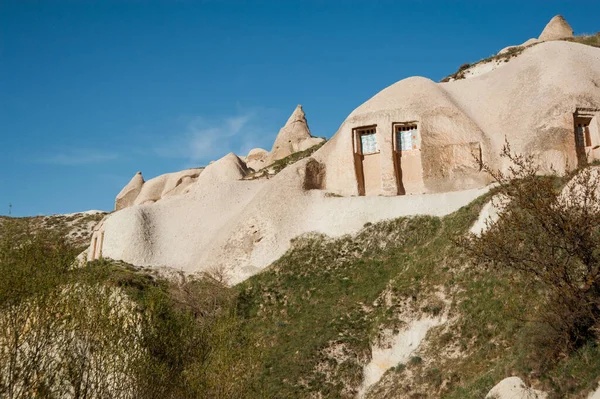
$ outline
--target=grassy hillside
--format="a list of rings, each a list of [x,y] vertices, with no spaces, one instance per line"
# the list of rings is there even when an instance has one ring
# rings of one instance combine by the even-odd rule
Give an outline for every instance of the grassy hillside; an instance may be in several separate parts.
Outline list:
[[[501,379],[514,374],[556,393],[557,397],[576,396],[593,388],[600,374],[600,351],[596,342],[590,342],[568,357],[546,367],[543,376],[535,373],[540,369],[535,337],[544,333],[543,327],[531,321],[541,301],[542,289],[534,289],[513,272],[495,271],[472,265],[464,249],[455,243],[456,238],[465,234],[476,219],[486,198],[481,199],[444,218],[422,217],[404,218],[367,226],[356,236],[333,240],[320,236],[300,238],[295,241],[292,249],[267,270],[241,284],[240,307],[252,333],[264,337],[264,363],[260,378],[267,397],[312,397],[353,398],[362,379],[362,366],[370,359],[370,345],[384,328],[400,329],[412,320],[432,314],[449,311],[449,322],[430,331],[425,343],[409,362],[390,370],[367,397],[374,398],[414,397],[481,398]]]
[[[74,261],[81,249],[60,228],[41,224],[39,219],[3,218],[0,237],[0,397],[13,399],[38,397],[137,398],[186,398],[190,397],[245,398],[252,392],[254,371],[260,362],[252,344],[259,341],[245,335],[241,319],[236,316],[236,293],[221,282],[209,276],[201,276],[168,281],[154,275],[149,271],[118,262],[103,260],[93,262],[84,267],[77,267]]]
[[[234,287],[226,287],[215,274],[167,281],[145,270],[105,259],[76,270],[70,265],[77,251],[57,233],[62,229],[42,228],[34,232],[18,226],[21,220],[4,219],[0,243],[0,315],[13,314],[15,319],[0,317],[0,322],[13,327],[0,330],[0,346],[11,353],[10,328],[41,332],[28,338],[33,339],[59,325],[90,347],[90,352],[79,353],[73,343],[64,347],[68,355],[82,361],[78,376],[89,372],[101,381],[110,381],[115,372],[91,355],[98,350],[110,350],[105,356],[128,370],[124,385],[110,387],[113,397],[310,398],[354,398],[361,384],[364,366],[371,360],[371,346],[390,332],[397,333],[422,317],[445,315],[448,322],[429,331],[425,339],[407,361],[390,369],[367,394],[367,398],[482,398],[498,381],[513,374],[556,397],[584,398],[597,384],[600,374],[600,350],[596,333],[568,349],[546,339],[554,336],[549,324],[540,319],[548,299],[548,288],[513,269],[480,264],[459,238],[465,236],[492,193],[443,218],[420,216],[365,225],[358,234],[334,239],[319,235],[308,235],[294,239],[290,251],[263,272]],[[55,393],[47,380],[31,380],[19,375],[12,379],[0,378],[0,395],[6,396],[10,387],[29,384],[22,398],[42,388]],[[118,330],[129,329],[127,346],[113,346],[116,321],[124,323]],[[36,375],[60,377],[70,369],[61,363]],[[545,187],[558,192],[566,180],[552,177]],[[518,234],[536,234],[536,226],[524,224]],[[115,320],[111,313],[127,308],[126,317]],[[25,308],[35,313],[35,318],[18,318]],[[69,380],[67,388],[82,386],[81,378]],[[62,300],[75,286],[77,294],[71,301]],[[129,302],[113,303],[114,296],[125,295]],[[600,245],[591,244],[592,253],[600,253]],[[91,372],[84,365],[101,365]],[[42,351],[43,360],[50,355]]]
[[[24,234],[28,232],[41,231],[52,231],[65,238],[77,249],[83,250],[89,245],[93,227],[106,215],[105,211],[93,214],[77,213],[70,215],[58,215],[26,217],[14,218],[4,216],[0,216],[0,237],[7,234],[6,230],[7,222],[11,223],[12,234]]]

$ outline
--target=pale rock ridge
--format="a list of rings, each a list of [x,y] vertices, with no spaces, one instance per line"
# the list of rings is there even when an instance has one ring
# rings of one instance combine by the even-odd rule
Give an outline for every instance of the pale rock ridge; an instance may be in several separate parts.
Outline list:
[[[183,193],[190,185],[196,181],[203,168],[194,168],[172,173],[164,174],[156,177],[145,182],[140,171],[131,180],[121,191],[117,196],[115,200],[115,210],[120,210],[127,207],[146,203],[155,202],[163,198]]]
[[[419,214],[444,215],[457,209],[485,192],[480,189],[489,183],[487,176],[474,161],[474,155],[495,169],[507,167],[498,156],[506,138],[516,152],[531,154],[560,171],[577,164],[573,120],[576,109],[586,109],[597,118],[600,111],[600,92],[596,86],[600,75],[600,49],[566,41],[550,41],[525,49],[522,54],[501,68],[474,78],[439,84],[420,77],[405,79],[383,90],[351,113],[331,139],[310,157],[289,166],[270,179],[239,180],[248,172],[242,160],[231,154],[208,166],[183,193],[123,209],[109,216],[98,234],[104,256],[142,266],[170,266],[191,273],[221,266],[226,269],[233,283],[241,281],[263,269],[282,255],[290,246],[290,239],[310,231],[335,236],[356,232],[366,223],[402,216]],[[358,197],[357,175],[355,171],[354,128],[377,125],[376,133],[380,172],[375,180],[382,195]],[[402,157],[403,167],[402,182],[408,195],[398,196],[393,160],[392,126],[396,121],[418,124],[419,148]],[[595,135],[598,118],[590,124],[591,154],[600,143]],[[290,119],[291,124],[303,124],[299,112]],[[306,184],[307,179],[317,183]]]
[[[163,198],[183,193],[188,187],[195,182],[204,169],[200,168],[194,168],[172,173],[164,174],[145,182],[140,193],[134,202],[134,205],[155,202]]]
[[[501,381],[489,391],[485,398],[488,399],[546,399],[548,395],[544,392],[527,387],[523,381],[518,377],[508,377]]]
[[[253,148],[248,154],[246,158],[246,165],[253,170],[257,171],[267,166],[268,157],[269,153],[268,151],[261,148]]]
[[[314,232],[335,236],[357,232],[367,223],[414,214],[446,215],[488,191],[483,189],[423,196],[339,198],[327,196],[323,190],[304,190],[308,170],[307,165],[316,162],[313,158],[304,159],[292,165],[270,179],[238,180],[244,173],[238,167],[241,161],[230,155],[208,166],[187,194],[169,197],[156,202],[133,206],[111,214],[95,233],[99,242],[103,241],[102,256],[113,259],[119,259],[138,266],[171,267],[190,273],[223,267],[232,284],[242,281],[269,265],[289,249],[291,239],[305,233]],[[234,178],[232,180],[215,180],[215,176]],[[222,169],[232,169],[224,174]]]
[[[560,15],[555,15],[548,23],[538,38],[531,38],[519,45],[506,47],[499,51],[498,55],[505,54],[514,49],[527,47],[541,42],[565,39],[573,37],[573,30],[566,20]],[[483,63],[479,63],[474,65],[463,72],[464,78],[468,78],[481,75],[497,68],[504,66],[510,58],[507,59],[493,60]]]
[[[600,399],[600,383],[596,390],[589,393],[587,399]]]
[[[516,47],[526,47],[540,42],[558,40],[570,38],[574,36],[572,27],[567,22],[562,15],[555,15],[548,23],[538,38],[531,38],[518,46],[510,46],[501,50],[498,54],[503,54]]]
[[[234,180],[239,180],[246,176],[249,171],[246,164],[237,156],[232,152],[231,152],[222,158],[212,163],[206,167],[201,176],[203,181],[209,180],[215,183]]]
[[[144,180],[141,172],[137,172],[127,185],[126,185],[116,197],[115,202],[115,210],[119,210],[132,205],[139,194],[144,184]]]
[[[258,148],[252,149],[247,156],[242,159],[231,153],[219,160],[221,165],[217,168],[211,168],[210,177],[219,181],[241,179],[248,174],[250,168],[256,171],[262,169],[276,161],[299,151],[305,150],[324,141],[324,139],[311,136],[302,106],[298,105],[278,134],[271,152]],[[131,206],[154,202],[166,197],[183,193],[195,182],[204,168],[196,168],[158,176],[145,182],[139,171],[117,196],[115,200],[115,211]]]
[[[564,17],[560,15],[555,15],[545,27],[538,39],[538,40],[542,41],[557,40],[573,37],[573,29],[564,18]]]
[[[447,312],[438,317],[426,317],[409,322],[407,326],[400,332],[394,335],[383,345],[373,345],[371,349],[371,361],[363,367],[363,380],[358,392],[357,398],[364,398],[369,389],[379,381],[386,371],[400,364],[404,364],[408,362],[410,358],[417,350],[431,328],[441,325],[447,321]]]

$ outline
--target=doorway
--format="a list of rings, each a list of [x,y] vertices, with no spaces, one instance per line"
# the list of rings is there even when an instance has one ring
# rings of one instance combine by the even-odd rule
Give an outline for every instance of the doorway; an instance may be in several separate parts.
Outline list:
[[[380,151],[377,142],[376,125],[372,125],[353,129],[353,147],[354,163],[357,181],[358,191],[360,196],[371,195],[378,195],[381,191],[381,166]]]
[[[414,172],[420,169],[420,158],[415,157],[415,151],[418,150],[418,129],[415,122],[405,122],[401,123],[392,123],[392,136],[393,160],[397,185],[397,195],[406,195],[405,183],[407,179],[409,181],[415,180]]]
[[[587,150],[591,148],[592,145],[591,140],[590,127],[591,117],[580,115],[577,113],[575,113],[574,118],[574,128],[575,140],[576,152],[579,166],[582,166],[588,163],[587,156]]]

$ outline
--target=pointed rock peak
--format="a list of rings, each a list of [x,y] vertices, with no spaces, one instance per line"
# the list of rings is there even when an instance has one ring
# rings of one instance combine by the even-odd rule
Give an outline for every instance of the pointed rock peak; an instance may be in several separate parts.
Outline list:
[[[270,153],[270,161],[275,161],[283,158],[293,153],[304,150],[312,143],[317,144],[316,141],[322,139],[317,139],[312,136],[303,110],[301,105],[298,105],[288,120],[283,128],[281,128],[276,138]]]
[[[207,179],[215,181],[219,181],[238,180],[243,178],[248,172],[246,165],[239,157],[232,152],[231,152],[223,157],[211,163],[204,171],[201,175],[203,179]]]
[[[547,24],[538,39],[542,41],[556,40],[573,37],[573,29],[565,19],[562,15],[557,15],[552,18],[548,24]]]
[[[144,179],[141,171],[138,171],[132,178],[126,187],[132,185],[138,185],[139,183],[143,184],[145,181]]]
[[[301,105],[298,105],[291,115],[283,128],[282,127],[277,136],[273,147],[272,152],[277,149],[290,147],[290,144],[312,137]]]
[[[236,163],[241,162],[240,158],[234,153],[232,152],[230,152],[215,162],[224,161],[234,162]]]
[[[119,210],[132,205],[139,194],[145,182],[141,173],[138,171],[129,182],[121,191],[117,196],[115,200],[115,210]]]
[[[295,109],[291,115],[286,123],[286,125],[293,123],[298,121],[306,123],[306,121],[305,114],[303,110],[302,105],[299,104]]]
[[[248,157],[259,156],[263,156],[268,153],[268,151],[264,149],[260,148],[253,148],[255,149],[251,149],[248,154]]]

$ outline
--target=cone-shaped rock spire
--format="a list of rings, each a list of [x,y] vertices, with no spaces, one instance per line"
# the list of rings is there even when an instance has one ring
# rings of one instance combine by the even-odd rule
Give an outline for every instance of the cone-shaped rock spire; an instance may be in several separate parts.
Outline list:
[[[561,15],[557,15],[552,18],[548,24],[547,24],[539,37],[539,41],[544,41],[557,40],[566,38],[573,37],[573,29],[565,19]]]
[[[281,159],[295,152],[304,150],[322,141],[322,139],[312,137],[301,105],[298,105],[283,128],[279,132],[271,151],[271,157],[272,161]]]
[[[127,185],[125,186],[117,196],[115,200],[115,210],[119,210],[127,207],[133,204],[140,192],[144,183],[144,180],[141,172],[137,172]]]

